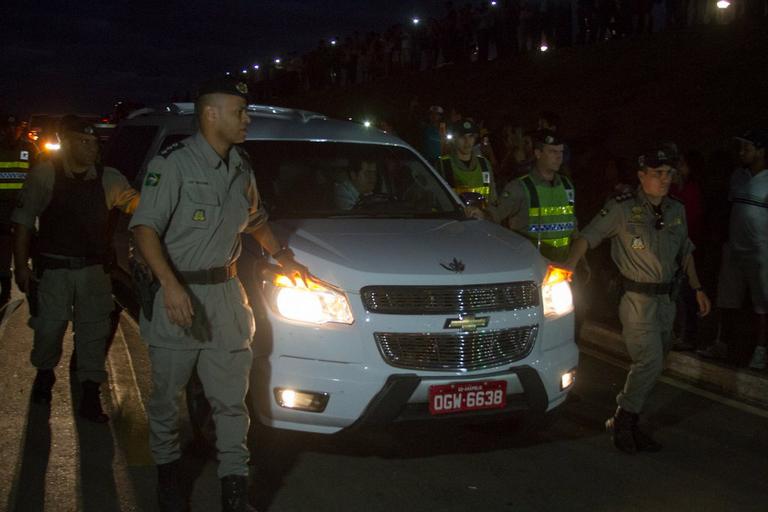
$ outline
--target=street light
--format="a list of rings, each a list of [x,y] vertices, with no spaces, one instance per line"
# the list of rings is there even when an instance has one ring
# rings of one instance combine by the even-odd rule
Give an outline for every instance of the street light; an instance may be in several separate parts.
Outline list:
[[[414,25],[418,25],[420,22],[421,21],[420,18],[416,17],[414,17],[412,18],[412,22]]]
[[[276,65],[280,65],[281,64],[281,60],[280,58],[276,58],[275,57],[274,62]]]
[[[490,3],[491,6],[493,7],[497,6],[497,2],[496,0],[492,0]]]
[[[242,74],[247,74],[248,70],[246,69],[242,69]]]
[[[539,49],[541,52],[545,52],[549,50],[549,48],[547,44],[546,43],[542,43]]]
[[[719,0],[716,5],[719,9],[724,9],[728,8],[731,4],[730,5],[730,1],[726,0]]]
[[[226,72],[225,73],[226,76],[231,76],[231,72],[228,71]]]
[[[258,64],[254,64],[253,67],[254,70],[258,70],[260,69],[260,65]]]
[[[337,43],[336,39],[331,39],[330,44],[333,46],[335,46]]]

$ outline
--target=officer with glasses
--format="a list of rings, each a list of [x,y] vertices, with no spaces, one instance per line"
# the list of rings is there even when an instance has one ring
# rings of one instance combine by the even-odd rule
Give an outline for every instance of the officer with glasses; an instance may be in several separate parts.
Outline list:
[[[710,313],[711,304],[698,279],[693,256],[694,247],[689,238],[683,204],[667,195],[674,173],[675,155],[671,144],[662,144],[652,148],[639,156],[637,173],[640,184],[635,192],[610,199],[600,212],[573,242],[566,264],[573,269],[589,248],[596,248],[602,240],[611,238],[611,256],[622,276],[624,291],[619,307],[622,335],[632,362],[623,390],[617,396],[618,410],[605,423],[615,446],[621,451],[632,454],[638,451],[658,451],[662,446],[638,427],[639,418],[648,397],[663,369],[664,359],[672,344],[673,325],[676,308],[674,297],[676,285],[684,273],[695,292],[700,316]]]

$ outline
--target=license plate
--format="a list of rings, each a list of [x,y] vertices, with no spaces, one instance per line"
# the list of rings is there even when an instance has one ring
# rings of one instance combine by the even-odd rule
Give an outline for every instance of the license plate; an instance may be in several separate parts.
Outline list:
[[[478,410],[502,408],[506,407],[506,381],[475,381],[477,382],[455,383],[451,384],[430,386],[428,391],[429,403],[429,410],[432,415],[446,414]]]

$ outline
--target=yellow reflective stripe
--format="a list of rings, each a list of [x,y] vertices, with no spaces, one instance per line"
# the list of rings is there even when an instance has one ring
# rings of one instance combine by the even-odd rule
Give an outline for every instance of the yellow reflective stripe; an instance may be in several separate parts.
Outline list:
[[[463,186],[455,186],[454,189],[458,195],[464,192],[474,192],[479,193],[487,197],[490,192],[490,187],[486,186],[479,187]]]
[[[0,183],[0,190],[15,189],[19,189],[23,188],[24,183]]]
[[[555,206],[551,207],[529,208],[529,216],[532,217],[546,216],[565,215],[572,215],[574,212],[574,208],[571,204],[567,206]]]
[[[19,161],[17,162],[0,162],[0,169],[5,168],[19,168],[28,169],[29,167],[29,162]]]
[[[564,237],[566,238],[550,239],[541,239],[541,243],[552,247],[559,248],[568,246],[570,242],[570,237]]]

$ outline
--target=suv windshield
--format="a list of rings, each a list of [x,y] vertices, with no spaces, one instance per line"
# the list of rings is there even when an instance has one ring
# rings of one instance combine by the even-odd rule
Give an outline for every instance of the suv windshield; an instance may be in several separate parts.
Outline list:
[[[413,152],[403,147],[354,143],[291,141],[246,141],[243,145],[250,155],[256,174],[260,194],[272,218],[326,218],[349,217],[378,218],[464,218],[463,210],[433,174]]]

